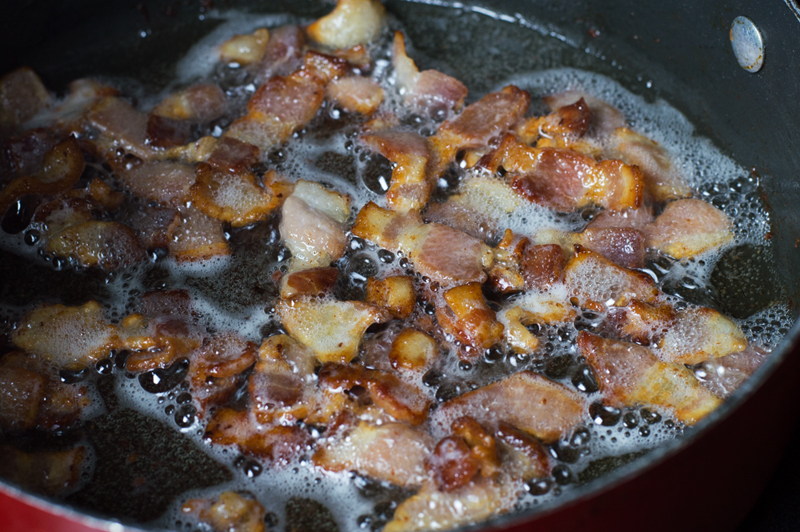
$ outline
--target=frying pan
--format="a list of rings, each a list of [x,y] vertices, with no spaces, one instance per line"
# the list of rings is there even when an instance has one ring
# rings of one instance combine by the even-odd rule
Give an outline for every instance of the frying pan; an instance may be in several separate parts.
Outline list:
[[[647,99],[663,98],[689,118],[701,134],[757,176],[772,219],[772,267],[744,265],[742,288],[719,287],[715,296],[725,310],[763,305],[776,285],[784,286],[793,305],[800,299],[800,251],[800,150],[796,150],[800,135],[800,9],[788,0],[671,3],[588,0],[477,0],[461,2],[433,1],[430,5],[387,0],[388,9],[405,25],[421,68],[450,64],[450,73],[467,83],[473,95],[487,91],[510,73],[567,65],[590,69],[613,78]],[[732,530],[747,512],[774,470],[800,409],[796,393],[800,378],[800,322],[796,322],[765,364],[720,408],[688,434],[569,492],[539,511],[504,515],[476,528],[483,530]],[[38,71],[49,88],[62,89],[70,79],[99,73],[138,79],[143,90],[159,89],[172,74],[172,66],[189,46],[214,26],[210,2],[167,0],[107,2],[96,0],[29,0],[7,8],[0,26],[0,73],[25,64]],[[115,516],[126,524],[108,521],[106,512],[51,501],[0,482],[0,522],[4,530],[123,530],[137,525],[123,514]],[[764,67],[755,75],[738,67],[728,36],[732,20],[741,14],[753,20],[764,38]],[[291,13],[312,18],[323,15],[331,6],[305,0],[250,2],[230,0],[215,7]],[[453,33],[449,22],[455,10],[475,18],[463,31]],[[5,264],[3,297],[13,291],[8,280],[23,274]],[[499,33],[482,32],[492,20],[503,27]],[[222,473],[210,466],[206,477]],[[150,431],[145,421],[140,432]]]

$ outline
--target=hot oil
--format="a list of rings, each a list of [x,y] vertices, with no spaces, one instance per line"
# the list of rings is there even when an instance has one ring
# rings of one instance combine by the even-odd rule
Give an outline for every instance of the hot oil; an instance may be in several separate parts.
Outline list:
[[[582,89],[622,110],[633,129],[653,138],[669,151],[699,196],[724,210],[735,223],[736,239],[724,248],[687,262],[652,256],[647,269],[674,303],[710,305],[734,317],[753,343],[773,348],[792,323],[781,289],[736,308],[747,287],[774,284],[767,238],[771,221],[758,195],[758,180],[699,135],[685,117],[661,100],[632,93],[607,77],[565,65],[613,75],[618,67],[575,47],[553,33],[488,14],[403,2],[393,8],[392,26],[406,31],[410,54],[421,69],[436,68],[461,79],[470,89],[470,102],[511,82],[532,93],[534,109],[542,109],[538,97],[568,89]],[[265,508],[276,530],[378,530],[407,493],[351,474],[326,473],[310,464],[310,449],[288,465],[273,465],[242,457],[235,447],[211,446],[203,440],[204,422],[192,413],[189,387],[178,381],[147,391],[140,380],[115,363],[111,372],[91,374],[85,381],[98,389],[109,412],[96,418],[89,433],[100,443],[110,439],[91,430],[125,430],[125,423],[132,425],[130,441],[147,432],[167,431],[169,441],[180,439],[197,462],[196,485],[177,484],[156,507],[161,515],[145,508],[102,506],[101,511],[165,528],[194,529],[179,509],[188,498],[213,496],[226,489],[253,492]],[[3,253],[27,260],[42,277],[38,298],[79,305],[88,298],[80,289],[61,288],[51,295],[51,286],[82,287],[103,304],[114,322],[135,310],[141,294],[153,289],[182,288],[191,293],[199,319],[211,332],[234,330],[256,343],[282,329],[273,309],[279,295],[272,274],[286,269],[290,254],[281,244],[277,216],[256,226],[228,231],[233,256],[186,266],[157,254],[144,264],[119,273],[78,272],[68,264],[56,272],[26,239],[25,233],[1,235]],[[533,354],[517,355],[494,348],[470,364],[461,363],[453,350],[421,379],[436,404],[527,368],[581,391],[591,405],[584,423],[549,448],[556,466],[553,477],[530,483],[518,506],[525,509],[553,502],[570,486],[585,483],[688,431],[657,410],[602,408],[597,386],[575,347],[575,325],[536,328],[542,347]],[[353,215],[370,200],[382,205],[391,174],[389,161],[360,147],[356,136],[361,121],[327,104],[316,119],[287,144],[273,150],[263,163],[289,180],[305,179],[322,182],[350,196]],[[218,135],[239,113],[256,87],[243,69],[213,63],[212,49],[231,35],[300,20],[280,15],[261,16],[233,11],[207,15],[223,21],[176,65],[176,78],[159,94],[141,101],[145,110],[174,89],[208,77],[223,86],[234,103],[232,113],[211,125],[206,133]],[[340,275],[334,294],[338,299],[363,299],[366,277],[409,273],[408,260],[353,237],[350,248],[338,264]],[[586,222],[580,215],[561,217],[535,206],[527,206],[500,221],[518,233],[530,235],[542,226],[575,232]],[[372,75],[383,84],[391,106],[400,104],[390,68],[389,35],[372,50],[377,63]],[[29,294],[5,289],[2,300],[3,327],[6,334],[29,305]],[[430,136],[444,117],[424,117],[404,114],[401,121],[406,129]],[[474,174],[458,170],[440,181],[436,198],[443,200]],[[102,492],[103,483],[90,483],[85,492],[69,499],[80,505],[91,505],[89,495]],[[304,511],[318,515],[317,528],[299,524]],[[589,328],[597,316],[585,315],[578,325]],[[368,332],[366,342],[392,331]],[[429,304],[421,300],[416,312],[430,312]],[[181,475],[193,466],[181,463],[174,469]],[[167,370],[180,376],[180,366]],[[167,460],[183,462],[172,454]],[[745,286],[738,292],[729,285]]]

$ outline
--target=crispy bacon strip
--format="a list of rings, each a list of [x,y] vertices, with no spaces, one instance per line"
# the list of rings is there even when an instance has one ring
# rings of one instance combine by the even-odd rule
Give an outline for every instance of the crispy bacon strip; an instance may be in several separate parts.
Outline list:
[[[681,199],[668,204],[660,215],[656,218],[655,222],[646,227],[647,247],[658,249],[669,255],[679,259],[690,258],[723,245],[732,240],[734,236],[731,227],[731,222],[724,213],[709,203],[696,199]]]
[[[110,349],[116,348],[119,342],[116,327],[106,321],[102,306],[94,301],[90,301],[79,307],[68,307],[60,304],[41,306],[26,315],[21,324],[13,333],[12,338],[15,345],[26,352],[35,353],[54,363],[57,367],[72,370],[79,370],[106,357]]]
[[[659,361],[653,353],[645,347],[614,340],[605,339],[582,330],[577,341],[581,353],[593,367],[604,396],[609,401],[615,404],[630,406],[640,404],[656,405],[673,412],[678,420],[687,424],[694,424],[719,406],[722,401],[701,385],[688,369],[680,364],[672,364]]]
[[[357,354],[362,335],[370,325],[387,321],[392,317],[386,310],[358,301],[339,301],[301,297],[290,300],[281,300],[276,307],[277,312],[290,335],[313,350],[320,362],[350,362]]]
[[[395,252],[402,252],[413,262],[417,270],[445,286],[450,286],[472,282],[482,282],[487,278],[484,269],[491,266],[493,259],[491,248],[479,240],[464,233],[438,223],[424,224],[417,213],[400,214],[381,208],[370,202],[361,210],[351,231],[355,235],[375,242],[385,248]]]
[[[432,179],[438,179],[447,167],[455,158],[458,151],[467,148],[476,148],[488,145],[489,141],[505,132],[525,114],[530,103],[530,94],[511,85],[498,92],[488,94],[478,101],[466,107],[460,115],[444,123],[430,139],[432,150],[435,155],[430,174]]]
[[[420,72],[413,60],[407,55],[404,36],[401,32],[395,31],[394,38],[392,60],[395,70],[396,82],[404,99],[404,103],[421,112],[432,114],[440,112],[444,113],[461,108],[469,90],[458,80],[441,72],[431,69]]]
[[[319,19],[307,27],[306,31],[310,38],[316,42],[330,48],[350,48],[360,44],[367,44],[376,38],[383,28],[385,21],[385,7],[377,0],[338,0],[337,5],[331,13]]]
[[[378,152],[395,164],[392,173],[391,184],[386,194],[386,200],[390,209],[400,212],[407,212],[411,210],[421,210],[428,202],[433,187],[425,172],[429,158],[429,152],[425,139],[416,133],[391,131],[362,136],[361,141],[370,149]]]
[[[351,430],[340,432],[320,445],[313,457],[314,464],[329,471],[354,471],[362,475],[406,487],[421,486],[426,479],[425,460],[432,447],[429,436],[425,433],[399,423],[388,423],[378,426],[362,422]]]
[[[528,371],[524,371],[447,401],[431,414],[431,421],[436,426],[449,419],[454,419],[465,415],[473,418],[486,427],[497,427],[500,422],[508,423],[547,442],[555,441],[584,418],[585,408],[585,400],[576,393],[564,386],[550,381],[543,377]]]

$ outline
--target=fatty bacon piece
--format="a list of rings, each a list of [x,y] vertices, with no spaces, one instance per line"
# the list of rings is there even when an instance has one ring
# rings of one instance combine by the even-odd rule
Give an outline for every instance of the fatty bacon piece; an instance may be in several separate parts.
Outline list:
[[[535,144],[539,148],[549,147],[560,148],[568,148],[595,156],[599,151],[595,144],[582,138],[589,128],[591,120],[591,114],[590,109],[584,98],[580,99],[572,104],[559,107],[546,116],[528,118],[514,128],[514,133],[527,144]]]
[[[513,189],[528,201],[561,211],[569,212],[590,204],[596,204],[611,210],[634,209],[642,205],[644,185],[642,175],[638,168],[616,160],[606,160],[598,162],[590,156],[573,150],[558,148],[535,148],[522,143],[512,134],[507,134],[497,149],[482,158],[480,165],[495,173],[504,170]]]
[[[602,313],[607,307],[626,306],[631,300],[638,300],[647,303],[653,303],[660,294],[652,278],[646,274],[627,269],[594,252],[576,245],[574,254],[565,267],[564,272],[564,280],[570,295],[580,307]]]
[[[231,251],[221,222],[204,214],[193,208],[184,207],[179,209],[180,219],[168,248],[170,254],[179,262],[189,262],[205,260],[215,257],[230,255]]]
[[[451,426],[452,434],[439,441],[426,462],[426,466],[439,490],[449,492],[467,485],[477,476],[492,478],[498,475],[501,467],[495,438],[473,419],[469,417],[462,417],[453,421]]]
[[[435,70],[430,69],[420,72],[413,60],[407,55],[404,35],[396,30],[394,37],[392,60],[395,71],[396,81],[405,104],[420,112],[426,113],[434,116],[439,115],[446,116],[449,111],[459,110],[462,106],[469,90],[459,80]]]
[[[536,244],[558,244],[562,249],[566,256],[572,256],[575,244],[594,252],[621,266],[628,268],[643,268],[645,264],[645,235],[641,230],[632,228],[598,228],[588,227],[579,233],[564,232],[557,230],[543,230],[538,232],[535,237]]]
[[[726,398],[754,373],[771,353],[761,347],[750,344],[743,351],[707,361],[694,368],[695,375],[706,388],[719,397]]]
[[[144,261],[146,257],[146,253],[136,236],[130,228],[117,222],[91,220],[76,225],[72,225],[49,237],[44,247],[45,251],[59,257],[76,259],[83,267],[94,267],[98,266],[107,271],[112,271]]]
[[[340,301],[303,296],[287,300],[281,299],[276,306],[276,311],[290,336],[310,348],[321,362],[338,362],[347,363],[356,357],[361,339],[367,328],[375,323],[381,323],[391,320],[391,315],[388,311],[360,301]]]
[[[335,472],[352,471],[371,478],[405,487],[416,487],[422,485],[427,477],[425,461],[432,448],[430,437],[425,433],[400,423],[387,423],[380,425],[372,425],[362,421],[351,429],[339,430],[335,435],[320,442],[317,450],[313,457],[314,464],[326,470]]]
[[[88,124],[87,115],[96,102],[105,97],[119,96],[119,90],[91,79],[84,78],[72,81],[69,85],[67,95],[57,106],[48,108],[26,123],[26,127],[50,128],[64,136],[72,134],[81,135],[85,132]]]
[[[310,443],[310,436],[304,429],[296,425],[286,425],[260,424],[250,410],[234,410],[230,408],[225,407],[216,409],[210,418],[204,436],[205,440],[221,445],[236,445],[243,453],[278,464],[285,464],[300,454],[306,451]]]
[[[677,259],[690,258],[728,243],[734,236],[729,218],[723,212],[710,204],[698,199],[682,199],[667,204],[663,212],[646,229],[647,247],[657,249]]]
[[[512,85],[508,85],[499,92],[489,93],[478,101],[466,107],[460,115],[443,123],[434,136],[429,139],[434,156],[430,174],[432,180],[438,179],[461,149],[485,147],[494,138],[499,137],[524,116],[530,104],[530,94]]]
[[[30,194],[56,194],[70,190],[79,181],[84,169],[84,158],[77,142],[74,138],[70,138],[59,143],[45,153],[40,168],[36,174],[18,177],[7,184],[0,192],[0,216],[5,215],[8,208],[24,196]]]
[[[298,69],[303,63],[303,51],[305,44],[305,36],[303,31],[300,27],[293,25],[285,25],[271,30],[261,60],[253,66],[257,82],[262,83],[275,76],[286,76]]]
[[[559,283],[545,290],[531,290],[509,301],[508,305],[498,314],[498,320],[505,326],[504,333],[505,339],[517,353],[532,353],[539,345],[539,339],[527,329],[529,325],[552,325],[574,320],[576,313],[570,302],[565,284]]]
[[[329,393],[339,394],[344,390],[352,390],[358,387],[366,389],[373,403],[396,420],[408,423],[415,426],[424,422],[427,417],[430,401],[425,393],[401,380],[393,373],[365,368],[364,366],[349,364],[326,364],[319,372],[319,387]]]
[[[345,252],[348,240],[344,224],[350,216],[349,197],[314,182],[300,180],[295,184],[293,192],[285,199],[282,210],[282,217],[279,230],[285,246],[289,249],[292,255],[290,267],[290,271],[294,272],[307,269],[325,267],[341,257]],[[293,294],[285,282],[282,287],[282,295],[285,299]]]
[[[214,84],[207,84],[201,83],[190,86],[167,97],[152,110],[149,116],[147,126],[147,139],[149,144],[158,148],[168,148],[185,144],[189,140],[192,124],[207,123],[220,117],[227,111],[227,97],[220,87]]]
[[[267,153],[270,148],[289,139],[293,133],[306,125],[316,114],[323,103],[326,83],[345,74],[346,62],[336,58],[315,52],[308,52],[305,57],[304,66],[287,77],[274,76],[260,86],[247,105],[247,114],[233,122],[223,135],[258,147],[262,153]]]
[[[366,44],[374,40],[381,32],[385,23],[386,14],[384,6],[377,0],[338,0],[335,8],[331,13],[317,20],[306,28],[306,32],[312,40],[329,48],[337,49],[350,48],[360,44]]]
[[[98,100],[88,113],[88,123],[99,131],[100,135],[95,141],[99,149],[106,154],[108,159],[113,159],[117,157],[117,149],[121,148],[141,159],[146,160],[153,158],[156,154],[157,150],[149,145],[147,138],[148,115],[140,112],[123,99],[110,96]]]
[[[305,419],[315,406],[315,391],[316,377],[314,373],[316,358],[313,352],[307,347],[286,335],[274,335],[264,340],[258,351],[258,361],[249,379],[248,388],[251,400],[250,408],[258,422],[265,425],[279,422],[286,424]]]
[[[194,398],[198,402],[201,412],[206,411],[209,406],[216,405],[228,400],[236,389],[241,374],[255,363],[257,358],[256,347],[252,342],[247,341],[234,332],[226,331],[205,339],[202,346],[191,354],[188,377],[192,387]]]
[[[239,493],[231,491],[227,491],[220,494],[215,500],[203,499],[192,499],[186,502],[181,508],[181,514],[191,517],[203,523],[215,532],[267,532],[264,521],[266,513],[263,507],[252,495]]]
[[[79,307],[69,307],[59,304],[41,306],[27,314],[12,335],[12,341],[19,348],[29,353],[37,354],[61,368],[73,371],[78,371],[107,357],[110,350],[118,347],[117,328],[106,320],[102,306],[94,301],[90,301]]]
[[[604,397],[614,405],[625,406],[633,406],[642,404],[657,406],[672,412],[679,421],[691,425],[697,422],[718,407],[723,402],[701,384],[684,365],[661,362],[648,348],[634,344],[602,338],[582,330],[578,336],[577,342],[581,355],[585,357],[594,370]]]
[[[41,111],[52,105],[52,99],[38,75],[28,67],[22,67],[7,74],[0,78],[0,138],[17,129]]]
[[[0,477],[16,485],[24,487],[37,493],[41,493],[51,496],[65,496],[79,484],[84,464],[87,454],[86,446],[78,446],[71,449],[56,451],[35,451],[31,452],[23,451],[9,445],[0,445],[0,452],[4,458],[0,463]]]
[[[351,231],[356,236],[370,240],[393,252],[401,252],[411,260],[417,270],[445,287],[474,282],[482,283],[487,277],[484,270],[492,265],[493,257],[491,248],[478,239],[444,225],[436,223],[424,224],[417,213],[402,214],[383,209],[371,202],[362,208]]]
[[[425,139],[416,133],[391,131],[361,136],[361,140],[368,148],[381,154],[394,164],[392,172],[391,184],[386,194],[386,201],[390,209],[403,213],[413,210],[420,210],[428,203],[433,186],[426,174],[426,170],[429,159],[429,151]]]
[[[546,442],[555,442],[574,426],[583,420],[586,407],[585,400],[576,393],[564,386],[528,371],[523,371],[445,402],[431,414],[431,422],[434,429],[440,432],[447,432],[443,424],[449,426],[449,421],[464,416],[469,416],[485,427],[496,429],[501,422],[505,422]]]
[[[459,356],[465,358],[473,358],[481,356],[482,352],[502,340],[504,328],[503,324],[497,321],[495,312],[487,304],[482,292],[480,283],[475,282],[451,288],[443,293],[443,301],[436,307],[436,319],[444,331],[454,336],[463,344],[470,346],[475,349],[468,352],[459,351]]]
[[[328,99],[332,100],[349,112],[356,112],[369,117],[378,109],[384,98],[384,92],[379,84],[367,77],[354,75],[349,75],[332,80],[326,87],[326,94]]]
[[[241,66],[247,66],[261,61],[265,53],[268,44],[270,40],[270,31],[266,28],[259,28],[249,34],[239,34],[235,35],[220,45],[218,50],[220,60],[229,63],[236,63]]]
[[[275,171],[270,171],[263,177],[263,185],[259,184],[255,174],[248,170],[233,174],[221,172],[206,163],[200,163],[196,170],[196,182],[189,188],[195,208],[213,218],[229,223],[233,227],[242,227],[265,219],[277,208],[284,196],[288,185],[278,182]]]
[[[390,276],[383,279],[373,277],[367,278],[366,295],[366,302],[386,309],[397,319],[408,319],[413,312],[417,300],[412,276]]]

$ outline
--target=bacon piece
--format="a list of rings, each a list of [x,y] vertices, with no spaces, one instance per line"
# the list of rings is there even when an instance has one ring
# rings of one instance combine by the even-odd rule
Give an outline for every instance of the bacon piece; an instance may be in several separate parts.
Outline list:
[[[44,240],[46,241],[60,232],[70,227],[93,220],[91,211],[94,206],[87,199],[81,198],[66,198],[62,199],[57,199],[39,206],[34,213],[32,220],[32,225],[43,228]]]
[[[536,142],[537,147],[569,148],[590,155],[595,155],[598,150],[594,149],[594,145],[580,139],[588,130],[591,119],[591,112],[585,99],[581,98],[572,104],[559,107],[552,113],[545,116],[528,118],[514,128],[514,132],[527,144],[532,144]]]
[[[216,500],[200,499],[192,499],[186,502],[181,508],[181,513],[193,517],[208,526],[216,532],[266,532],[264,520],[265,510],[254,497],[248,494],[244,495],[233,491],[227,491],[220,494]]]
[[[9,207],[27,194],[55,194],[69,190],[77,183],[84,170],[84,160],[80,149],[75,139],[69,138],[45,153],[40,172],[36,175],[19,177],[7,184],[0,192],[0,214],[5,214]]]
[[[269,183],[276,182],[276,175],[273,170],[264,176],[264,186],[259,186],[255,174],[248,171],[233,175],[216,171],[207,163],[201,163],[197,166],[195,183],[190,188],[191,197],[198,210],[214,218],[229,223],[234,227],[242,227],[266,219],[279,204],[282,198],[281,192],[275,193]],[[278,190],[285,187],[277,186]]]
[[[270,39],[270,31],[266,28],[258,28],[252,34],[235,35],[223,43],[219,48],[219,52],[220,60],[229,63],[234,62],[240,65],[249,65],[259,62],[263,57],[268,43]]]
[[[568,262],[564,270],[564,281],[570,293],[581,307],[601,312],[607,307],[616,306],[625,306],[630,301],[634,299],[649,303],[654,302],[659,293],[651,277],[646,274],[626,269],[592,251],[576,246],[574,255]]]
[[[245,340],[234,332],[223,332],[212,337],[203,342],[203,346],[191,356],[189,376],[194,384],[200,384],[209,377],[222,379],[240,374],[253,365],[257,358],[255,344]]]
[[[225,256],[231,253],[221,222],[210,217],[192,208],[179,208],[180,222],[176,228],[172,240],[169,245],[169,253],[179,262],[197,261],[219,256]]]
[[[505,468],[514,476],[526,482],[536,478],[546,477],[550,474],[551,468],[547,450],[542,443],[526,433],[507,423],[500,422],[495,437],[502,455]]]
[[[261,61],[255,67],[257,81],[261,83],[275,76],[284,76],[293,72],[301,66],[305,41],[305,37],[301,28],[293,25],[285,25],[271,31]]]
[[[367,279],[366,296],[366,302],[386,309],[396,318],[401,319],[406,319],[412,314],[416,301],[416,294],[414,290],[413,278],[409,276],[392,276],[379,280],[373,277]]]
[[[92,178],[85,190],[86,196],[92,201],[107,211],[115,211],[121,207],[125,199],[125,195],[121,192],[113,189],[104,181],[98,178]]]
[[[606,210],[598,214],[586,227],[586,229],[628,228],[643,231],[654,219],[652,208],[648,206],[644,206],[638,209],[612,210]]]
[[[436,342],[432,337],[425,333],[417,330],[408,328],[403,330],[393,339],[389,354],[389,360],[392,368],[410,370],[420,372],[429,367],[438,355],[439,348]]]
[[[28,67],[22,67],[7,74],[0,78],[0,135],[18,128],[41,111],[52,105],[52,99],[38,75]]]
[[[643,268],[645,263],[645,237],[643,232],[637,229],[627,228],[589,228],[580,233],[572,233],[555,230],[545,230],[538,232],[535,239],[538,244],[548,244],[552,243],[560,245],[566,255],[571,255],[575,244],[579,245],[602,256],[619,265],[628,268]]]
[[[525,246],[520,263],[525,284],[527,290],[535,289],[541,290],[550,288],[561,279],[565,263],[564,253],[557,245],[537,245],[531,244]]]
[[[366,388],[374,404],[399,421],[404,421],[412,425],[418,425],[425,421],[430,404],[429,400],[423,392],[403,382],[392,373],[376,370],[368,369],[362,366],[338,364],[325,364],[319,374],[319,384],[321,388],[333,391],[350,390],[358,386]]]
[[[513,508],[518,496],[523,490],[521,483],[481,478],[451,492],[438,491],[433,484],[424,486],[422,490],[399,505],[391,521],[383,528],[383,532],[425,532],[438,529],[447,530],[463,525],[469,525],[509,511]]]
[[[236,444],[242,452],[262,459],[281,464],[285,464],[308,448],[311,439],[305,430],[298,426],[262,425],[258,423],[252,413],[247,410],[239,411],[228,408],[218,408],[210,419],[204,437],[207,440],[220,445],[229,445]]]
[[[58,140],[48,129],[38,128],[27,131],[16,137],[9,138],[4,140],[0,149],[0,182],[10,180],[15,177],[20,177],[39,174],[42,170],[44,155],[56,146]]]
[[[613,133],[615,129],[626,126],[626,122],[624,117],[621,112],[603,100],[594,97],[585,92],[577,90],[570,90],[562,93],[554,94],[544,97],[543,100],[551,111],[556,111],[567,106],[573,105],[582,100],[588,106],[590,113],[590,125],[595,135],[602,136]]]
[[[301,180],[296,183],[294,190],[284,203],[282,210],[282,219],[279,229],[285,245],[292,253],[292,270],[327,266],[343,255],[347,244],[347,237],[343,223],[349,218],[349,197],[314,182]]]
[[[0,452],[4,458],[0,463],[0,477],[12,483],[45,495],[64,495],[71,491],[80,481],[83,465],[86,455],[86,447],[80,446],[71,449],[59,451],[38,451],[30,452],[22,451],[9,445],[0,445]]]
[[[768,357],[770,352],[760,347],[749,344],[746,349],[740,352],[709,360],[696,367],[694,371],[701,383],[713,393],[719,397],[726,398],[754,373]]]
[[[190,86],[169,96],[159,103],[152,111],[153,115],[175,120],[197,122],[209,122],[224,115],[227,109],[227,98],[224,92],[217,84],[199,83]]]
[[[40,406],[45,396],[45,379],[37,373],[24,368],[6,367],[0,367],[0,429],[4,432],[13,432],[27,430],[35,426]],[[5,362],[4,358],[0,362]]]
[[[66,97],[57,107],[48,109],[44,112],[40,113],[26,125],[34,124],[40,127],[52,127],[63,135],[74,133],[80,135],[84,133],[87,127],[87,116],[90,110],[101,98],[119,96],[119,90],[94,80],[85,78],[72,81],[69,85],[69,91]]]
[[[281,287],[281,297],[287,299],[299,296],[323,296],[328,294],[333,288],[338,276],[339,270],[334,267],[319,267],[288,273]],[[368,303],[375,303],[368,300]]]
[[[696,308],[679,313],[674,324],[659,341],[658,348],[655,352],[660,359],[666,362],[689,364],[696,364],[712,358],[720,357],[743,351],[747,346],[747,338],[738,326],[729,319],[713,309],[707,308]]]
[[[527,326],[537,322],[536,315],[526,311],[519,307],[514,307],[501,313],[498,317],[499,322],[504,326],[503,332],[506,341],[513,349],[516,353],[530,353],[536,350],[539,344],[539,339],[527,329]]]
[[[180,222],[180,217],[177,210],[169,207],[152,207],[145,205],[125,212],[118,220],[132,230],[143,248],[150,250],[158,248],[167,248],[171,242],[177,226]]]
[[[564,284],[559,283],[544,291],[531,290],[510,300],[511,309],[503,312],[501,321],[513,318],[513,313],[510,318],[507,313],[513,311],[513,307],[519,307],[522,312],[516,315],[521,323],[528,325],[537,324],[555,324],[575,319],[576,312],[569,300],[569,292]]]
[[[659,361],[653,353],[645,347],[614,340],[605,339],[582,330],[577,341],[581,353],[593,367],[604,397],[613,404],[629,406],[644,404],[659,406],[673,412],[678,420],[689,425],[694,424],[719,406],[722,401],[702,386],[687,368],[681,364],[672,364]]]
[[[428,148],[424,138],[415,133],[405,132],[382,132],[374,134],[362,136],[361,141],[372,150],[378,152],[393,163],[392,178],[390,187],[386,194],[387,203],[390,209],[400,212],[406,212],[423,208],[428,202],[432,189],[432,183],[426,178],[426,168],[429,158]]]
[[[123,170],[118,172],[125,187],[137,196],[148,201],[153,201],[163,205],[180,206],[189,198],[190,188],[195,180],[195,170],[192,166],[174,162],[159,161],[155,162],[146,162],[136,166],[129,170]]]
[[[658,303],[654,304],[633,300],[624,307],[616,307],[609,309],[607,316],[603,323],[603,327],[611,332],[614,336],[643,345],[649,345],[661,339],[667,331],[674,326],[677,314],[671,305]]]
[[[381,323],[389,320],[391,316],[386,310],[358,301],[339,301],[302,297],[290,300],[281,300],[276,307],[277,312],[290,335],[313,350],[320,362],[349,362],[357,355],[361,338],[368,327],[375,323]]]
[[[420,486],[427,477],[424,462],[431,449],[430,439],[427,434],[399,423],[388,423],[378,426],[361,422],[350,431],[343,431],[321,444],[313,457],[314,464],[329,471],[354,471],[362,475],[404,487]]]
[[[113,154],[117,147],[121,147],[140,158],[147,159],[154,155],[154,150],[147,143],[147,126],[148,116],[134,109],[130,104],[120,98],[114,97],[106,97],[101,99],[93,106],[88,115],[89,123],[100,131],[103,136],[99,141],[100,146],[107,154]]]
[[[104,317],[102,305],[94,301],[90,301],[79,307],[67,307],[61,304],[41,306],[26,315],[19,327],[13,332],[12,339],[15,345],[26,352],[35,353],[54,363],[57,367],[70,370],[80,370],[108,356],[109,350],[117,347],[119,341],[116,334],[116,327],[108,323]]]
[[[188,142],[191,134],[191,124],[187,121],[177,120],[153,114],[149,115],[147,124],[146,137],[148,144],[157,148],[170,148],[178,146],[182,146]]]
[[[368,116],[372,115],[382,103],[384,96],[383,90],[379,84],[367,77],[352,75],[339,78],[330,82],[326,88],[326,97],[335,102],[349,112],[356,112]]]
[[[221,137],[216,143],[207,160],[208,164],[221,172],[227,172],[233,174],[238,174],[250,170],[251,166],[259,160],[260,153],[257,147],[229,137]]]
[[[529,201],[562,211],[571,211],[592,203],[614,210],[637,208],[641,206],[644,187],[641,172],[634,166],[630,166],[616,160],[596,161],[588,155],[572,150],[557,148],[532,148],[518,141],[513,134],[507,134],[496,150],[485,157],[481,164],[494,173],[501,168],[511,175],[509,179],[514,190]]]
[[[585,400],[576,393],[564,386],[550,381],[543,377],[528,371],[523,371],[445,402],[431,414],[431,423],[441,431],[441,424],[446,420],[465,416],[470,416],[483,426],[495,428],[501,422],[506,422],[547,442],[556,441],[569,429],[583,420],[585,413]]]
[[[654,222],[645,229],[648,248],[655,248],[677,259],[690,258],[725,244],[733,239],[730,220],[723,212],[710,204],[698,199],[681,199],[668,204]]]
[[[355,235],[375,242],[385,248],[395,252],[403,252],[413,263],[417,270],[445,286],[450,286],[472,282],[482,282],[487,278],[483,270],[491,266],[493,259],[491,248],[479,240],[447,226],[436,223],[424,224],[417,213],[400,214],[381,208],[371,202],[362,208],[351,231]]]
[[[436,155],[430,175],[432,179],[438,179],[447,167],[455,158],[459,150],[486,146],[490,140],[504,133],[526,113],[530,102],[530,95],[511,84],[498,92],[488,94],[476,102],[466,107],[460,115],[444,123],[430,139],[432,150]]]
[[[83,267],[93,267],[98,266],[108,271],[120,269],[145,260],[146,255],[134,233],[128,227],[116,222],[89,221],[68,227],[49,238],[44,248],[46,252],[67,258],[71,257],[76,258]]]
[[[334,56],[312,50],[307,52],[304,57],[304,62],[303,71],[320,80],[325,86],[335,80],[345,75],[349,69],[346,61]]]
[[[460,81],[441,72],[431,69],[420,72],[413,60],[407,55],[404,35],[396,30],[394,37],[392,60],[395,69],[396,81],[405,104],[410,106],[419,112],[435,115],[440,113],[445,115],[450,111],[459,109],[463,106],[468,90]]]
[[[615,130],[611,141],[615,155],[629,164],[634,165],[640,168],[644,176],[646,194],[655,202],[663,202],[690,196],[692,192],[691,187],[687,185],[681,173],[675,166],[671,157],[665,149],[653,140],[632,131],[624,127],[620,127]]]
[[[202,346],[205,335],[203,331],[191,323],[188,310],[184,313],[175,313],[149,310],[143,305],[143,314],[132,314],[123,319],[120,325],[119,335],[123,346],[132,352],[126,359],[125,367],[129,371],[135,373],[166,367]],[[184,303],[179,298],[180,291],[170,291],[161,297],[180,307]]]
[[[461,417],[453,422],[451,427],[454,435],[441,439],[425,463],[439,490],[449,492],[467,485],[479,474],[484,477],[494,477],[500,472],[500,466],[495,439],[478,423],[470,417]]]
[[[385,8],[378,0],[338,0],[337,5],[331,13],[319,19],[307,27],[306,31],[310,38],[316,42],[330,48],[349,48],[361,44],[366,44],[372,41],[380,34],[385,22]]]
[[[444,331],[456,337],[462,343],[473,347],[477,350],[473,355],[478,356],[481,350],[487,349],[501,340],[503,336],[503,325],[497,321],[495,312],[487,306],[479,283],[470,283],[447,290],[443,295],[446,305],[437,305],[436,316],[438,321]]]

